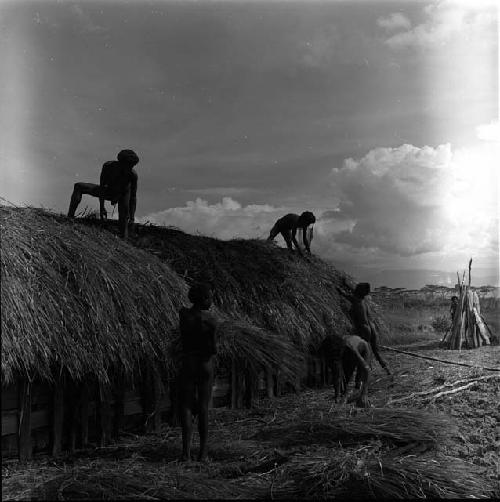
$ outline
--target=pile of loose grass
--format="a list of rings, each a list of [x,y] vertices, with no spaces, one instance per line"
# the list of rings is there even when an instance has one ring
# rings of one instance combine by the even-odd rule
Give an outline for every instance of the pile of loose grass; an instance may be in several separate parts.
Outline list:
[[[396,450],[381,452],[376,449],[354,450],[336,450],[333,455],[331,450],[313,455],[308,454],[295,456],[280,474],[280,481],[274,491],[275,498],[324,499],[336,498],[357,500],[370,499],[445,498],[463,498],[467,497],[488,498],[493,495],[493,487],[485,481],[479,468],[462,460],[442,455],[426,454],[418,457],[414,455],[400,456]]]
[[[351,415],[344,412],[336,413],[324,413],[320,415],[316,413],[308,415],[307,411],[281,424],[264,427],[255,435],[253,439],[265,441],[284,447],[315,444],[325,445],[330,444],[357,444],[363,441],[376,439],[393,444],[426,443],[430,445],[442,444],[450,440],[457,432],[456,424],[450,423],[449,417],[443,415],[427,413],[420,410],[404,409],[374,408],[365,411],[360,410]]]

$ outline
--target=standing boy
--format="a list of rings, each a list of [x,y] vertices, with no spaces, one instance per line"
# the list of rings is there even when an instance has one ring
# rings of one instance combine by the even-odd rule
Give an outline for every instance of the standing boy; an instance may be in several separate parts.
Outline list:
[[[208,408],[212,393],[213,379],[213,360],[216,353],[216,322],[212,315],[206,312],[212,305],[212,292],[208,284],[196,284],[189,289],[188,297],[192,304],[191,308],[182,307],[179,313],[182,348],[182,366],[180,375],[182,440],[183,444],[183,460],[189,461],[191,457],[192,423],[193,410],[198,411],[198,428],[200,439],[199,461],[205,461],[207,457],[208,417]]]

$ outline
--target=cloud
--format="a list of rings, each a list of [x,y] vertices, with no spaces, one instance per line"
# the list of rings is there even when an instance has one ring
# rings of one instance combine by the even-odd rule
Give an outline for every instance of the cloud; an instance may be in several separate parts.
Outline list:
[[[375,148],[359,159],[346,158],[342,167],[333,169],[331,173],[332,190],[340,199],[338,219],[351,220],[351,227],[335,235],[335,242],[347,244],[355,249],[369,249],[406,257],[433,252],[451,252],[461,249],[493,249],[497,241],[495,229],[496,205],[496,188],[495,152],[493,148],[482,147],[453,151],[450,144],[439,145],[435,148],[427,146],[421,148],[406,144],[396,148]]]
[[[230,197],[223,197],[220,203],[210,204],[205,200],[198,197],[195,201],[188,201],[184,207],[176,207],[148,215],[141,219],[143,222],[147,221],[161,225],[175,226],[189,233],[199,233],[223,239],[242,238],[258,238],[267,237],[276,220],[288,211],[265,204],[243,206],[237,201]]]
[[[496,25],[496,12],[493,4],[489,2],[468,3],[449,0],[444,0],[424,7],[425,22],[417,25],[412,28],[395,34],[384,42],[392,48],[397,49],[407,47],[432,47],[438,44],[445,44],[455,36],[465,39],[478,37],[483,37],[486,30]]]
[[[476,127],[476,134],[477,138],[481,140],[488,141],[500,142],[500,121],[493,121],[488,124],[483,124]]]
[[[247,193],[256,192],[257,190],[252,188],[246,187],[209,187],[207,188],[198,188],[186,189],[185,192],[192,193],[199,195],[218,195],[233,196]]]
[[[400,13],[392,13],[386,17],[379,17],[377,20],[377,25],[389,31],[396,30],[400,28],[409,29],[411,26],[411,21],[404,15]]]

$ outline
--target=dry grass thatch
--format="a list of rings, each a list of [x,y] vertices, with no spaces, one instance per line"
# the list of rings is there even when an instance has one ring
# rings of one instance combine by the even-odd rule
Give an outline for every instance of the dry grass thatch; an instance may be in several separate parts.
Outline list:
[[[368,449],[363,452],[345,449],[336,451],[334,456],[329,450],[321,454],[296,456],[281,474],[282,486],[277,486],[274,492],[275,498],[326,499],[336,498],[354,500],[378,499],[455,498],[475,497],[487,498],[492,496],[493,487],[484,481],[479,468],[461,460],[440,454],[430,453],[420,456],[411,455],[401,456],[396,449],[383,452]]]
[[[186,284],[173,271],[148,253],[133,248],[111,234],[72,223],[68,220],[36,209],[21,209],[1,207],[2,255],[1,267],[2,283],[1,299],[2,355],[2,375],[4,382],[10,382],[16,371],[32,377],[36,375],[49,379],[64,367],[76,379],[90,373],[106,381],[109,367],[120,367],[127,373],[132,372],[142,356],[155,361],[161,359],[166,350],[168,340],[177,322],[179,309],[186,292]]]
[[[435,444],[448,440],[452,435],[457,433],[456,426],[450,423],[449,417],[442,415],[425,413],[421,411],[408,409],[373,408],[366,411],[359,410],[355,415],[344,415],[332,413],[324,414],[320,418],[316,412],[309,417],[307,412],[303,413],[299,420],[288,421],[282,424],[264,427],[255,435],[254,439],[272,442],[283,447],[317,444],[341,444],[356,443],[373,438],[396,444],[407,444],[413,442]]]
[[[188,235],[177,229],[138,224],[133,243],[156,254],[189,281],[202,280],[212,282],[215,292],[215,302],[220,309],[235,318],[250,320],[253,325],[282,335],[293,342],[302,350],[316,347],[329,331],[346,332],[352,328],[347,313],[350,306],[349,296],[352,292],[352,279],[317,257],[301,257],[266,241],[237,239],[222,241],[208,237]]]
[[[50,379],[64,368],[76,380],[90,373],[102,381],[107,381],[111,369],[118,369],[129,375],[133,374],[144,360],[160,363],[163,368],[172,366],[170,347],[177,336],[178,312],[181,305],[189,305],[186,296],[188,284],[196,280],[211,281],[215,290],[214,314],[222,321],[220,329],[220,355],[246,362],[250,370],[255,372],[266,366],[279,368],[284,376],[295,376],[303,369],[303,355],[317,345],[329,331],[344,332],[352,328],[347,314],[352,284],[350,278],[316,257],[303,259],[264,241],[238,239],[225,242],[206,237],[194,236],[169,228],[138,225],[131,245],[110,232],[103,231],[101,222],[90,219],[71,220],[39,209],[1,207],[2,253],[1,273],[2,277],[2,376],[4,384],[13,380],[15,373]],[[113,231],[114,221],[103,226]]]

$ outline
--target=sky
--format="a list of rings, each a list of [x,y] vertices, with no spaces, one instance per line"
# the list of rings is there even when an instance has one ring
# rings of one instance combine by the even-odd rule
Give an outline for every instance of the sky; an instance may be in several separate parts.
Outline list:
[[[276,219],[290,212],[313,211],[317,217],[312,251],[355,274],[385,270],[464,270],[471,255],[477,268],[498,284],[499,253],[498,166],[500,142],[498,75],[498,10],[494,1],[322,1],[147,1],[0,0],[0,56],[4,66],[0,83],[0,127],[1,197],[13,203],[39,206],[66,213],[74,182],[98,182],[101,165],[125,148],[134,149],[140,156],[137,219],[219,238],[266,238]],[[98,208],[97,200],[85,197],[81,207]]]

